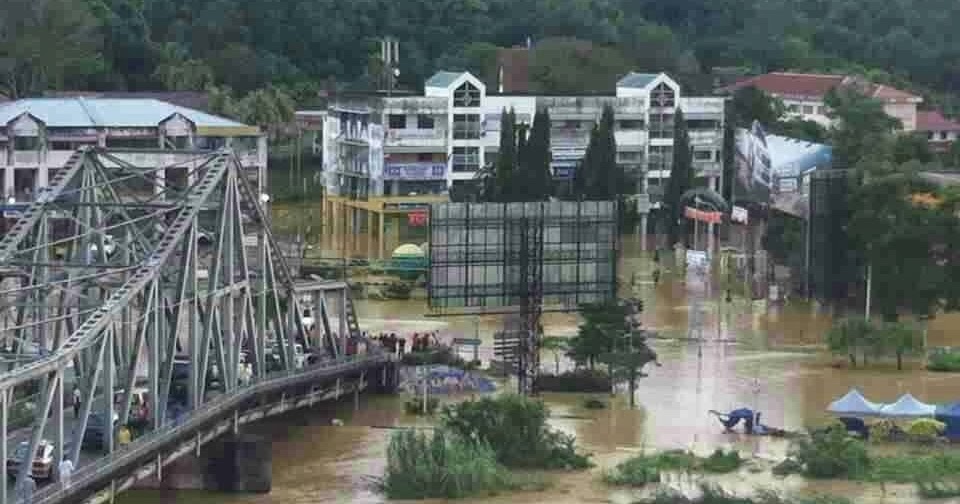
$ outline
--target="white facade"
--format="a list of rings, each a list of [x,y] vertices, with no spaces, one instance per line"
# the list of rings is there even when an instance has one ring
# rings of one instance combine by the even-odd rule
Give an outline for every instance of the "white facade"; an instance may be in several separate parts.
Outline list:
[[[0,188],[5,201],[30,202],[37,189],[47,187],[52,172],[62,167],[77,148],[87,145],[111,149],[152,149],[156,152],[116,153],[117,157],[140,167],[169,167],[156,173],[155,192],[166,184],[185,184],[191,182],[191,161],[198,158],[196,151],[231,147],[236,151],[243,166],[249,169],[251,182],[262,191],[266,184],[267,144],[265,136],[256,128],[198,111],[148,99],[124,99],[70,98],[66,99],[26,99],[0,104]]]
[[[584,155],[591,130],[607,104],[614,108],[618,161],[626,168],[641,173],[655,187],[668,178],[673,154],[673,124],[677,109],[683,109],[689,129],[695,167],[701,176],[718,180],[721,172],[724,111],[724,99],[717,97],[683,97],[678,84],[665,74],[630,74],[618,82],[615,96],[550,96],[488,95],[484,84],[469,73],[440,72],[426,82],[424,96],[379,98],[362,107],[354,108],[371,124],[383,125],[381,138],[369,127],[363,142],[372,147],[382,140],[383,165],[381,170],[369,169],[368,192],[352,191],[358,195],[400,195],[444,192],[454,185],[474,180],[481,168],[492,165],[499,147],[500,117],[503,110],[513,108],[518,122],[531,124],[537,108],[548,108],[551,120],[551,143],[555,178],[568,178]],[[329,155],[325,161],[328,189],[333,195],[346,191],[343,180],[333,175],[349,171],[347,166],[358,162],[353,157]],[[340,148],[345,143],[338,130],[325,127],[325,149]],[[327,124],[341,123],[336,111],[345,107],[335,105],[328,113]],[[373,148],[359,155],[372,168],[376,156]]]

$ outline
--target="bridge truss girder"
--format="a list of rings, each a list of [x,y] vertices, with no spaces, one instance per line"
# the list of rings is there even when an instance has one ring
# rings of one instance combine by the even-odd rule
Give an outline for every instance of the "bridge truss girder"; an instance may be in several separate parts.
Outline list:
[[[185,411],[198,408],[210,394],[230,392],[269,373],[291,371],[296,367],[295,344],[316,356],[336,358],[343,344],[334,337],[325,309],[314,309],[317,331],[306,331],[292,276],[269,229],[267,218],[236,157],[229,151],[201,154],[186,164],[156,167],[135,167],[122,153],[84,147],[73,155],[0,242],[0,301],[6,323],[0,330],[0,436],[0,460],[8,459],[10,439],[8,428],[14,406],[33,390],[34,410],[26,461],[32,461],[43,438],[52,437],[55,462],[68,456],[76,467],[92,413],[97,410],[104,424],[116,414],[122,426],[131,419],[134,388],[146,383],[149,411],[146,430],[157,430],[170,421],[167,406],[182,395],[185,369]],[[71,429],[65,423],[64,400],[73,396],[68,384],[80,394],[79,413]],[[186,171],[185,183],[171,184],[163,172],[172,168]],[[104,427],[104,451],[113,452],[115,432]],[[32,464],[22,462],[17,478],[23,482]],[[6,502],[6,485],[0,485],[0,502]]]

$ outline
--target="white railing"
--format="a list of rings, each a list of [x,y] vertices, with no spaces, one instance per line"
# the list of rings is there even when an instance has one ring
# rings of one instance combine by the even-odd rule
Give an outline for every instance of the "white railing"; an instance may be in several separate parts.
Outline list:
[[[446,137],[446,133],[445,129],[434,128],[430,129],[391,129],[387,131],[387,139],[391,141],[396,140],[405,140],[412,139],[416,140],[433,139],[443,139]]]
[[[679,106],[683,109],[684,113],[723,113],[724,109],[724,98],[716,97],[682,97],[679,102]]]
[[[722,130],[690,130],[688,131],[690,142],[693,144],[712,144],[720,142],[722,139]]]

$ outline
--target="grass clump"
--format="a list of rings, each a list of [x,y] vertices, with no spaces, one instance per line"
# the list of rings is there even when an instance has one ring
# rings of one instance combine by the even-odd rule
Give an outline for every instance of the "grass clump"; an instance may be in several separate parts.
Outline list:
[[[428,397],[427,399],[426,412],[424,412],[422,396],[418,397],[415,396],[409,399],[404,402],[404,409],[407,414],[416,415],[433,415],[439,407],[439,400],[434,397]]]
[[[875,482],[908,483],[931,483],[949,479],[956,479],[960,473],[960,454],[948,452],[920,455],[905,454],[877,457],[872,460],[871,469],[864,479]]]
[[[558,375],[550,374],[542,374],[538,376],[536,385],[538,390],[545,392],[603,393],[608,393],[611,389],[611,381],[609,376],[601,371],[593,371],[584,369],[565,372]]]
[[[737,470],[743,465],[743,460],[737,451],[733,450],[728,452],[718,449],[706,458],[701,458],[688,451],[678,450],[672,450],[649,455],[640,455],[629,459],[619,464],[611,471],[604,474],[604,481],[609,484],[616,485],[633,486],[637,487],[659,482],[663,471],[699,471],[713,473],[729,473]]]
[[[919,482],[917,486],[918,495],[923,498],[928,499],[943,499],[960,497],[960,484],[940,482]]]
[[[489,495],[511,488],[509,474],[496,460],[495,452],[484,444],[461,441],[439,429],[430,435],[408,430],[394,432],[388,446],[386,471],[382,484],[383,490],[390,499],[459,498],[477,495]]]
[[[808,477],[821,479],[845,477],[856,478],[868,473],[870,466],[870,461],[865,444],[860,440],[850,437],[844,428],[837,426],[832,426],[825,429],[812,431],[809,436],[795,440],[791,446],[789,458],[795,461],[798,466],[802,468],[802,474]]]
[[[956,352],[946,349],[939,349],[929,353],[927,360],[927,370],[937,372],[960,372],[960,352]]]
[[[588,398],[583,401],[583,406],[585,409],[596,410],[605,409],[607,406],[606,402],[596,398]]]
[[[592,466],[588,456],[577,451],[574,437],[549,429],[547,425],[548,409],[541,401],[516,395],[506,395],[493,398],[488,397],[446,406],[442,414],[442,423],[445,428],[465,440],[490,447],[496,455],[496,460],[508,467],[548,469],[582,469]]]

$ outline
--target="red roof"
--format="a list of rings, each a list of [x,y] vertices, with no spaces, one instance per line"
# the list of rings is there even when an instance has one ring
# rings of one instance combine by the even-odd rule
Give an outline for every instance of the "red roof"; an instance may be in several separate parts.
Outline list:
[[[834,88],[843,83],[846,77],[841,75],[808,74],[774,72],[745,79],[720,89],[721,92],[732,92],[742,88],[751,86],[771,94],[790,96],[821,97]]]
[[[502,78],[502,82],[497,83],[502,84],[504,93],[524,93],[530,91],[529,67],[529,50],[525,47],[521,48],[502,48],[497,51],[497,79]],[[502,76],[499,74],[502,70]]]
[[[944,117],[939,111],[917,111],[916,128],[919,131],[960,131],[960,123]]]
[[[841,75],[825,74],[812,74],[781,72],[773,72],[742,80],[736,83],[717,90],[724,93],[732,92],[744,87],[751,86],[773,95],[812,98],[821,98],[831,90],[839,86],[858,86],[869,96],[886,101],[923,101],[918,97],[909,93],[889,86],[866,83],[854,77]]]

